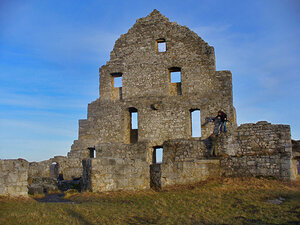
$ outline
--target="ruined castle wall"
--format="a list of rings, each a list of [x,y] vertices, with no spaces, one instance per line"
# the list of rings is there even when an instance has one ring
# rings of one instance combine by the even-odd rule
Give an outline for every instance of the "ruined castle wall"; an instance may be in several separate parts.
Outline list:
[[[110,77],[113,72],[123,72],[124,99],[135,98],[145,96],[167,96],[169,93],[169,73],[168,68],[173,67],[182,67],[182,84],[187,88],[183,88],[185,93],[192,92],[200,92],[192,88],[187,89],[190,83],[198,82],[207,85],[202,85],[203,92],[209,89],[208,84],[212,82],[204,75],[215,70],[214,49],[210,46],[193,32],[187,28],[170,22],[167,18],[158,13],[154,13],[149,16],[141,19],[129,30],[127,34],[121,36],[115,43],[114,49],[111,53],[111,59],[107,66],[100,70],[100,95],[101,99],[108,99],[112,96],[107,93],[107,91],[111,92],[112,84]],[[167,52],[158,52],[156,48],[156,40],[161,38],[165,39],[167,47]],[[119,65],[125,65],[123,68]]]
[[[223,146],[224,158],[221,159],[221,165],[224,169],[225,175],[234,176],[269,176],[281,179],[294,179],[295,177],[292,161],[292,155],[291,140],[290,127],[287,125],[274,125],[263,121],[255,124],[244,124],[237,128],[236,138],[238,145],[234,145],[226,143]],[[228,149],[228,147],[232,147],[236,149]],[[228,156],[227,152],[231,153]]]
[[[132,190],[145,189],[150,188],[149,179],[150,181],[149,172],[149,163],[140,159],[105,158],[99,159],[83,159],[83,181],[85,190],[89,190],[95,192],[123,190]]]
[[[28,168],[29,164],[26,160],[22,159],[18,159],[16,160],[0,160],[0,195],[21,196],[26,196],[28,195],[28,191],[27,187],[28,183],[27,181],[28,175]]]
[[[292,140],[292,149],[293,161],[292,159],[293,163],[294,172],[296,176],[296,177],[300,177],[300,140]]]
[[[93,159],[83,159],[83,182],[85,190],[96,191],[129,190],[150,188],[150,182],[149,163],[147,160],[147,155],[148,147],[147,143],[141,143],[129,145],[118,143],[114,143],[110,144],[103,144],[96,146],[97,158]]]
[[[185,184],[194,183],[205,180],[209,178],[215,178],[220,176],[220,164],[219,160],[214,159],[204,160],[206,159],[199,160],[195,159],[190,161],[183,161],[175,162],[171,164],[161,164],[161,186],[162,188],[167,186],[179,184]]]
[[[201,123],[205,123],[205,117],[215,117],[219,109],[226,112],[229,118],[228,131],[236,126],[236,121],[232,98],[232,80],[230,71],[216,71],[214,49],[201,39],[197,34],[186,27],[178,25],[154,10],[149,16],[139,19],[129,31],[118,39],[111,54],[110,61],[99,69],[100,87],[100,98],[88,105],[88,119],[79,121],[79,138],[72,146],[72,151],[67,155],[83,155],[88,156],[88,148],[101,143],[130,143],[130,117],[129,108],[134,106],[138,111],[138,141],[148,141],[150,146],[162,145],[164,141],[182,138],[191,139],[191,110],[199,109],[201,113]],[[174,67],[181,69],[181,83],[172,83],[170,73]],[[209,124],[201,128],[203,140],[212,133],[213,125]],[[158,52],[158,39],[164,39],[166,46],[166,52]],[[122,88],[114,88],[114,76],[122,76]]]
[[[53,158],[51,158],[51,159],[39,162],[31,162],[29,163],[28,174],[29,179],[32,179],[38,177],[51,177],[50,170],[51,164],[53,163],[57,163],[58,165],[58,173],[62,173],[64,177],[64,179],[69,180],[73,178],[74,177],[81,177],[82,175],[82,163],[80,159],[76,158],[70,158],[62,156],[57,156]],[[52,178],[56,178],[58,177],[54,177]]]
[[[181,184],[193,183],[201,181],[211,177],[220,177],[220,163],[218,159],[208,158],[208,150],[206,144],[199,139],[197,140],[174,140],[165,142],[163,146],[163,162],[160,164],[155,164],[151,165],[151,177],[152,185],[157,186],[161,188],[172,185]]]
[[[89,119],[82,124],[89,123],[88,128],[82,128],[79,134],[79,141],[81,144],[81,149],[91,147],[98,143],[109,143],[114,142],[129,143],[129,125],[130,121],[128,108],[135,107],[138,111],[139,137],[139,141],[150,141],[154,145],[161,145],[166,140],[182,138],[191,138],[191,120],[190,109],[200,109],[201,113],[201,123],[205,123],[205,118],[215,116],[217,111],[224,105],[224,101],[219,104],[209,105],[210,100],[207,98],[177,96],[173,97],[160,98],[152,97],[144,98],[143,101],[138,100],[126,101],[120,101],[113,104],[110,102],[101,102],[97,101],[92,103],[92,107],[89,111]],[[212,133],[213,125],[208,125],[201,130],[203,139]],[[231,123],[227,127],[232,128]],[[151,108],[154,104],[156,109]],[[86,140],[93,140],[92,142]]]

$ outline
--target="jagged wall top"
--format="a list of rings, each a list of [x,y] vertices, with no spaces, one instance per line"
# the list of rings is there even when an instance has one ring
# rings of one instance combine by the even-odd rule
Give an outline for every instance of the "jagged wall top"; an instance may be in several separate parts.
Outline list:
[[[214,51],[213,47],[208,45],[205,41],[194,32],[187,27],[179,25],[175,22],[170,22],[170,20],[155,9],[150,14],[145,17],[136,20],[136,23],[130,28],[126,34],[121,35],[119,39],[115,43],[113,51],[111,53],[110,63],[125,63],[127,56],[132,53],[132,49],[130,50],[126,47],[134,45],[137,46],[137,44],[144,42],[153,42],[160,38],[165,38],[168,43],[168,49],[172,48],[172,43],[169,42],[175,41],[183,43],[189,50],[189,51],[201,56],[201,64],[215,65],[215,58]],[[145,50],[145,48],[137,48],[136,51]]]

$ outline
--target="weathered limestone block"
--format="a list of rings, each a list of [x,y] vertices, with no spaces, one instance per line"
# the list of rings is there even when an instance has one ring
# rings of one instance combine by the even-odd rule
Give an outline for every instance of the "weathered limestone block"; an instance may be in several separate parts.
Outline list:
[[[229,134],[232,137],[228,137],[228,134],[221,136],[219,140],[219,146],[225,154],[230,151],[232,145],[228,145],[228,140],[235,140],[234,147],[236,154],[234,155],[227,154],[227,157],[221,158],[221,165],[224,171],[224,174],[228,176],[271,176],[280,179],[286,179],[288,180],[295,179],[295,171],[293,167],[291,142],[290,127],[287,125],[273,125],[265,121],[261,121],[255,124],[243,124],[237,128],[237,132]]]
[[[185,184],[194,183],[205,180],[209,178],[213,178],[220,177],[220,164],[219,160],[215,159],[208,160],[202,160],[186,161],[169,164],[170,163],[164,163],[160,165],[161,169],[161,179],[160,183],[162,188],[172,185],[181,184]]]
[[[48,160],[43,161],[39,162],[30,162],[29,165],[29,170],[28,175],[30,183],[32,181],[30,180],[40,177],[46,178],[48,177],[57,178],[58,174],[62,173],[64,178],[65,179],[70,180],[74,178],[75,177],[81,177],[82,175],[82,158],[59,156],[55,156],[55,157]],[[57,164],[57,170],[58,168],[57,174],[51,174],[50,168],[51,168],[52,163]]]
[[[83,178],[84,190],[87,190],[95,192],[122,190],[130,190],[145,189],[150,188],[150,183],[149,164],[145,161],[138,159],[123,159],[105,158],[100,159],[83,159]]]
[[[0,195],[21,196],[26,196],[28,195],[28,191],[27,187],[28,183],[27,181],[29,164],[26,160],[22,159],[17,159],[15,160],[0,160]]]

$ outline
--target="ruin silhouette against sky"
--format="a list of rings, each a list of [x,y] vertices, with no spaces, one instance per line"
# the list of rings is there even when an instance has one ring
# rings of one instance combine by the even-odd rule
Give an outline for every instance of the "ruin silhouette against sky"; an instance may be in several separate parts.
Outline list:
[[[299,1],[228,1],[224,2],[198,1],[183,2],[179,1],[153,1],[149,2],[137,1],[116,2],[114,1],[86,3],[74,3],[74,1],[2,1],[0,8],[0,62],[0,158],[24,158],[30,160],[42,160],[57,155],[65,155],[69,150],[72,142],[77,136],[78,118],[86,118],[86,104],[98,97],[98,68],[108,61],[114,42],[134,24],[136,19],[146,15],[156,8],[172,20],[189,27],[216,49],[217,70],[229,69],[233,74],[233,85],[234,101],[238,114],[237,123],[254,122],[260,120],[266,120],[273,123],[291,124],[292,138],[300,139],[300,122],[297,116],[300,112],[299,93],[300,80],[298,75],[300,68],[298,61],[299,57]]]

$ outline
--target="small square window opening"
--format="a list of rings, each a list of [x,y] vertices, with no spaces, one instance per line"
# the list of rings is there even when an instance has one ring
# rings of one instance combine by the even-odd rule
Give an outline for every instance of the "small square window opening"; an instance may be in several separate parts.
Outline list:
[[[177,72],[170,72],[171,76],[171,83],[181,83],[181,72],[179,71],[175,71]]]
[[[159,39],[157,40],[156,41],[156,51],[159,52],[166,52],[167,49],[165,48],[167,48],[165,39]]]
[[[114,77],[114,87],[117,88],[122,87],[122,77],[121,76],[119,77]]]
[[[158,52],[166,52],[166,42],[158,42]]]

